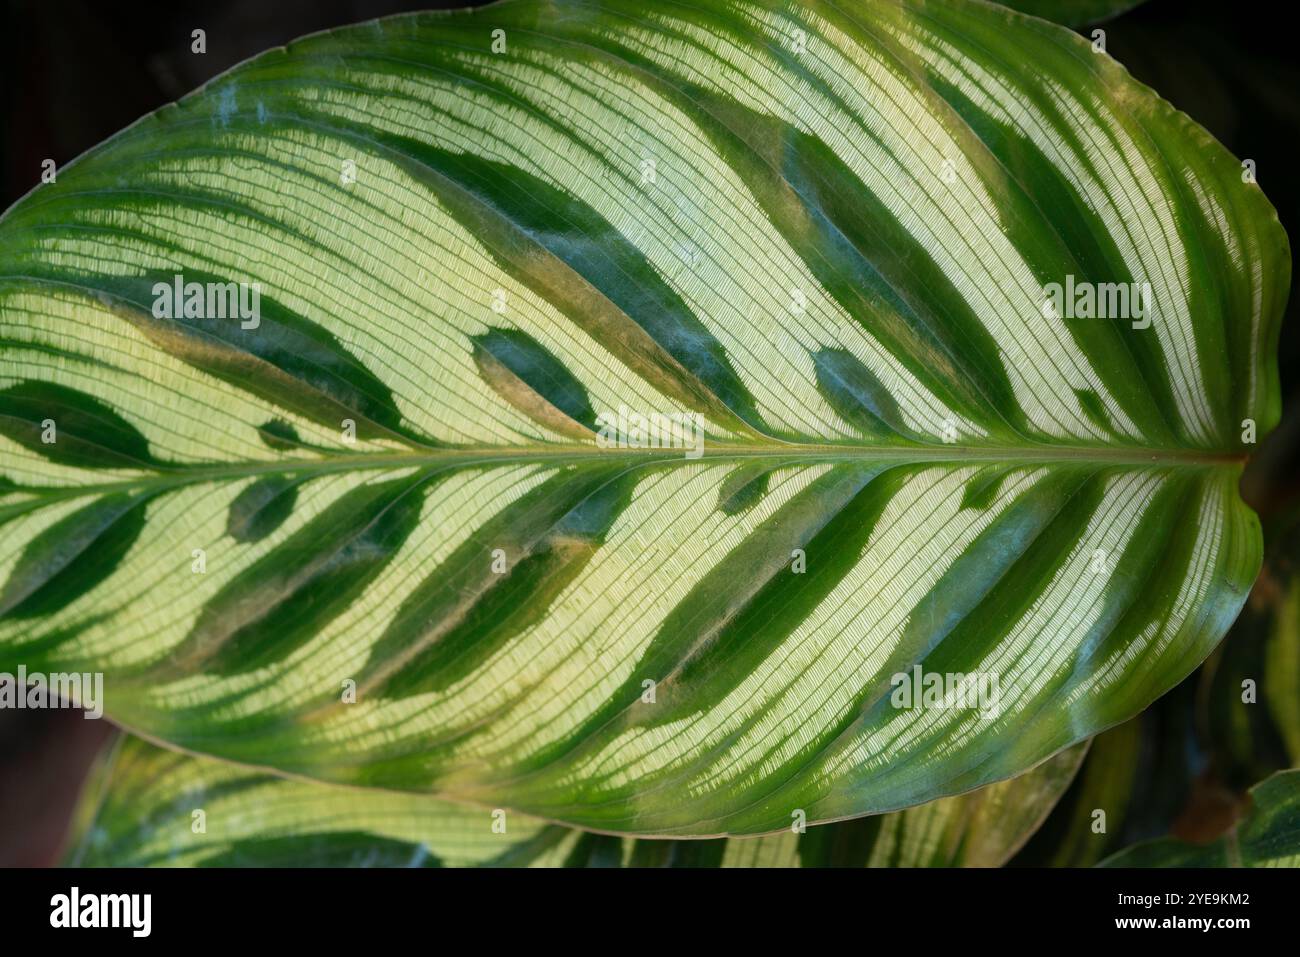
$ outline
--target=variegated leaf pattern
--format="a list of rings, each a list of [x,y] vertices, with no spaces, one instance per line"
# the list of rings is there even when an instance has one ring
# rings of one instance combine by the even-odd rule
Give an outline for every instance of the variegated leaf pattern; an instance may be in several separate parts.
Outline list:
[[[1139,710],[1192,671],[1231,623],[1260,564],[1259,523],[1237,496],[1246,420],[1262,436],[1279,416],[1275,345],[1290,269],[1286,238],[1260,189],[1206,133],[1068,30],[986,4],[715,2],[691,5],[517,0],[470,13],[397,17],[313,36],[254,59],[82,156],[0,218],[0,668],[104,671],[108,714],[123,725],[188,750],[332,782],[436,794],[612,832],[687,835],[752,834],[910,806],[1008,778]],[[897,707],[891,692],[896,674],[996,678],[997,708]],[[1052,304],[1049,286],[1076,282],[1150,287],[1141,321],[1070,317]],[[674,448],[645,448],[651,428]]]
[[[472,808],[424,796],[330,786],[273,776],[226,763],[164,750],[134,737],[111,744],[84,790],[65,854],[67,864],[91,867],[105,866],[594,867],[723,867],[1000,866],[1038,826],[1074,776],[1088,746],[1087,741],[1062,752],[1025,774],[975,791],[901,811],[757,838],[686,840],[637,839],[579,831],[494,809]]]
[[[138,738],[123,736],[108,747],[84,787],[64,852],[65,865],[85,867],[551,867],[564,865],[577,848],[583,833],[516,814],[508,816],[420,795],[337,787],[274,776],[220,761],[194,757],[153,746]]]
[[[1250,790],[1251,805],[1244,816],[1223,836],[1211,842],[1196,844],[1168,837],[1138,843],[1108,858],[1099,865],[1105,867],[1300,867],[1300,769],[1277,772]]]

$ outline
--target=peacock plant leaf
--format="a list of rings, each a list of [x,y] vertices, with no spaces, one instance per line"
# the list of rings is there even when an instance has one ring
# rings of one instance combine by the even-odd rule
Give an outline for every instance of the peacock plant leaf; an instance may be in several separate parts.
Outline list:
[[[0,217],[0,669],[103,673],[106,712],[118,723],[175,747],[303,777],[444,796],[605,831],[665,835],[753,834],[907,807],[1009,778],[1141,710],[1204,660],[1235,616],[1260,566],[1259,523],[1236,493],[1244,456],[1279,417],[1276,341],[1291,268],[1286,236],[1252,176],[1209,135],[1067,29],[980,2],[643,4],[517,0],[466,13],[401,16],[312,36],[249,61],[79,158]]]
[[[1140,5],[1144,0],[998,0],[1004,5],[1019,11],[1069,26],[1076,27],[1108,20]]]
[[[1087,741],[1062,752],[1025,774],[969,793],[898,812],[756,838],[701,840],[636,839],[578,831],[497,809],[471,808],[435,798],[369,789],[342,788],[275,776],[219,761],[176,753],[128,736],[109,745],[84,790],[65,854],[66,863],[78,866],[276,866],[439,867],[443,866],[642,867],[999,866],[1029,837],[1070,783],[1088,747]]]
[[[1101,862],[1101,867],[1300,867],[1300,769],[1277,772],[1250,790],[1251,806],[1246,814],[1219,839],[1198,845],[1169,836],[1135,844]]]
[[[84,787],[66,843],[64,864],[82,867],[468,867],[559,866],[573,853],[582,833],[529,818],[465,806],[420,795],[327,786],[316,782],[289,779],[211,759],[191,756],[154,746],[138,738],[122,736],[105,749]]]
[[[900,811],[814,827],[799,835],[791,831],[757,838],[728,838],[721,864],[733,867],[999,867],[1006,863],[1042,823],[1076,775],[1090,743],[1086,741],[1060,752],[1027,773],[960,795],[941,799]],[[667,859],[670,864],[700,842],[639,840],[624,859],[633,864]]]

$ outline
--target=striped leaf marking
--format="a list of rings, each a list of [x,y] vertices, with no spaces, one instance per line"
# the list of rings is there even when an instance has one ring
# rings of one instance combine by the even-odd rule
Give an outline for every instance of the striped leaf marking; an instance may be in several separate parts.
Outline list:
[[[258,57],[99,146],[0,218],[0,668],[104,670],[114,719],[191,750],[328,780],[448,795],[612,831],[696,835],[780,831],[800,812],[812,822],[901,808],[1006,778],[1141,709],[1204,659],[1235,615],[1260,563],[1257,521],[1236,495],[1247,419],[1262,436],[1278,418],[1275,346],[1290,257],[1272,208],[1222,147],[1075,35],[977,3],[633,5],[515,1],[474,13],[400,17],[318,35]],[[997,677],[997,713],[895,706],[894,680],[915,670]],[[1045,289],[1066,280],[1149,286],[1142,322],[1063,317],[1045,306]],[[156,308],[178,275],[205,291],[259,285],[255,323]],[[703,448],[640,448],[653,416],[672,420]]]

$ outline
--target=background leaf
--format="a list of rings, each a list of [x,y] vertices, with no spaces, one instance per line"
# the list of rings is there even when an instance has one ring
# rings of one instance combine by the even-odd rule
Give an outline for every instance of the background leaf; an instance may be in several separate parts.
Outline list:
[[[760,838],[692,841],[638,840],[575,831],[510,813],[502,833],[494,831],[491,811],[418,796],[341,788],[275,777],[216,761],[168,752],[133,737],[112,743],[85,789],[67,855],[68,863],[84,866],[584,866],[999,866],[1034,829],[1073,777],[1087,745],[1076,745],[1026,774],[973,792],[892,814]]]
[[[1205,844],[1194,844],[1173,838],[1164,838],[1137,844],[1105,860],[1101,866],[1114,867],[1300,867],[1300,770],[1278,772],[1250,790],[1253,807],[1224,837]]]
[[[1139,5],[1144,0],[1000,0],[1003,4],[1015,10],[1074,27],[1101,22],[1121,14]]]

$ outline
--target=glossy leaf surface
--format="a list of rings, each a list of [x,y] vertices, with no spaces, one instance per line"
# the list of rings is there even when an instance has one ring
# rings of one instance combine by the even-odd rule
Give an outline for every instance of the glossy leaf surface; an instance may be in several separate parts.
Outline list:
[[[104,671],[108,714],[126,726],[193,751],[344,784],[439,794],[604,830],[645,834],[752,834],[914,805],[1008,778],[1142,709],[1206,657],[1234,617],[1260,565],[1259,524],[1237,495],[1246,419],[1263,435],[1278,418],[1275,337],[1290,274],[1286,239],[1260,190],[1209,136],[1068,30],[982,3],[598,5],[520,1],[463,14],[402,16],[314,36],[254,59],[91,151],[0,218],[0,669]],[[895,699],[896,676],[973,676],[998,692],[976,708]],[[1052,292],[1100,288],[1110,317],[1085,317],[1084,299]]]

